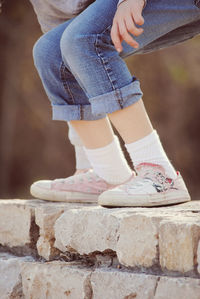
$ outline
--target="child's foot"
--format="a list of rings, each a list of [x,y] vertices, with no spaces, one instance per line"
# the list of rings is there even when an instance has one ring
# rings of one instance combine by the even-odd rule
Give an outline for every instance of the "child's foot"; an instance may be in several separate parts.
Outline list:
[[[97,202],[99,195],[110,188],[116,187],[116,185],[111,185],[109,184],[97,175],[96,175],[92,169],[91,169],[86,172],[74,175],[67,178],[51,180],[41,180],[36,182],[31,185],[30,192],[34,197],[45,200],[54,201],[75,202],[79,202],[90,203]]]
[[[107,191],[103,192],[99,197],[98,204],[102,206],[128,207],[143,206],[159,206],[172,204],[186,202],[191,200],[191,199],[186,186],[179,172],[177,170],[177,178],[174,179],[168,178],[163,167],[160,165],[148,163],[140,163],[136,169],[137,176],[131,179],[126,183]]]

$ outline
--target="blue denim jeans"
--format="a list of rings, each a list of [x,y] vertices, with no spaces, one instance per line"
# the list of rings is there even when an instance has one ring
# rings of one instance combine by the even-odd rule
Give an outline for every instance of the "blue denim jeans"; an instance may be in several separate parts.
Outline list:
[[[82,13],[70,20],[62,24],[45,34],[35,44],[33,52],[35,65],[39,73],[44,87],[52,106],[53,115],[53,119],[66,121],[75,120],[93,120],[104,118],[107,113],[111,113],[129,106],[138,101],[143,96],[140,86],[139,80],[134,76],[132,76],[123,58],[131,55],[145,53],[166,47],[175,44],[193,37],[200,33],[200,10],[198,0],[149,0],[143,12],[145,22],[143,26],[144,30],[143,34],[135,38],[139,44],[139,48],[135,49],[123,41],[123,51],[119,54],[116,50],[112,42],[110,35],[113,20],[117,7],[118,0],[97,0],[86,9]]]

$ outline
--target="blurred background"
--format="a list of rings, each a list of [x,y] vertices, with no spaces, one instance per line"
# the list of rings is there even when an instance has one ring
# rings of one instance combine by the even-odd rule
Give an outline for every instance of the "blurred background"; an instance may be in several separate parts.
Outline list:
[[[3,7],[3,12],[0,16],[0,198],[31,198],[29,187],[33,181],[41,179],[52,179],[72,175],[75,170],[75,160],[73,148],[67,137],[68,128],[65,122],[51,121],[51,108],[33,64],[32,55],[32,47],[41,34],[39,26],[31,5],[28,0],[8,0]],[[160,135],[161,140],[168,155],[173,164],[181,173],[192,196],[195,200],[200,198],[199,176],[200,168],[200,157],[199,153],[200,145],[200,84],[200,35],[182,44],[152,53],[130,57],[126,60],[130,69],[140,80],[144,95],[143,99],[149,115],[154,126]]]

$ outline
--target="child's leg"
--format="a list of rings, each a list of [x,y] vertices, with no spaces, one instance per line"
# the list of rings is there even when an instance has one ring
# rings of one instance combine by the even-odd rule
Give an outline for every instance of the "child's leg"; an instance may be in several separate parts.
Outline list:
[[[74,119],[84,119],[95,120],[101,122],[104,118],[107,125],[106,113],[95,116],[91,113],[91,107],[84,89],[79,84],[71,72],[69,66],[62,60],[60,48],[60,39],[63,32],[70,23],[71,20],[47,33],[41,37],[34,47],[34,62],[42,81],[44,87],[52,106],[53,115],[53,119],[67,121]],[[38,181],[31,186],[31,194],[36,197],[49,200],[82,201],[96,201],[99,194],[104,191],[110,186],[102,179],[96,177],[96,174],[86,172],[85,176],[78,176],[75,181],[71,178],[67,178],[63,184],[63,180],[56,181],[56,185],[53,181]],[[113,133],[111,126],[109,126],[109,142],[112,141],[115,149],[116,158],[118,162],[113,171],[116,173],[120,172],[121,176],[117,176],[117,180],[111,181],[116,184],[125,181],[131,176],[132,172],[127,163],[121,151],[117,138]],[[78,174],[81,172],[85,172],[86,168],[91,168],[84,151],[79,137],[70,126],[69,133],[69,137],[71,141],[75,146],[76,156],[76,165],[78,170]],[[72,193],[72,189],[76,191],[78,187],[80,192]]]
[[[191,38],[195,36],[200,30],[200,20],[195,21],[175,29],[157,39],[135,52],[140,53],[146,53],[158,50],[182,42]],[[111,114],[109,116],[111,120],[119,131],[124,138],[125,142],[128,143],[138,140],[143,136],[145,136],[153,130],[152,126],[148,117],[144,109],[144,104],[139,102],[141,107],[144,112],[143,116],[146,116],[146,121],[142,121],[141,116],[141,112],[137,111],[136,116],[138,117],[134,117],[135,124],[137,125],[138,123],[143,124],[139,128],[135,133],[134,137],[129,135],[132,131],[121,128],[118,123],[116,116],[119,114],[114,112]],[[138,164],[141,160],[139,159],[143,157],[143,153],[141,149],[136,151],[139,155]],[[88,146],[90,148],[97,146],[95,143],[93,143]],[[137,165],[136,155],[134,155],[134,165]],[[128,118],[124,117],[125,121]],[[121,132],[122,129],[125,132]],[[145,130],[142,133],[141,130]],[[94,142],[92,138],[91,142]],[[124,123],[125,127],[126,129],[126,125]],[[132,113],[131,116],[132,118]],[[83,152],[83,147],[82,150]]]
[[[115,50],[109,37],[109,31],[112,26],[108,24],[115,11],[114,1],[107,3],[107,8],[104,3],[100,0],[97,1],[77,18],[73,24],[64,32],[61,42],[61,50],[65,61],[69,63],[71,70],[87,91],[92,108],[93,113],[96,114],[104,112],[108,113],[110,118],[121,134],[125,141],[132,145],[127,147],[132,157],[132,152],[136,153],[138,147],[154,144],[153,150],[156,154],[160,155],[159,159],[163,160],[170,176],[175,178],[176,174],[165,154],[156,132],[152,133],[153,129],[140,99],[142,95],[138,82],[134,77],[132,78],[125,65]],[[171,31],[192,21],[198,20],[200,16],[198,8],[193,5],[193,1],[188,1],[180,6],[175,5],[173,0],[167,3],[167,8],[172,13],[166,16],[165,9],[165,5],[159,1],[155,1],[146,6],[146,14],[144,34],[137,39],[142,48],[155,39],[159,38]],[[102,130],[102,123],[98,128],[98,124],[87,122],[84,123],[84,129],[81,122],[72,120],[72,124],[79,134],[86,147],[90,148],[89,157],[91,154],[91,149],[97,149],[100,145],[95,137],[92,142],[87,140],[87,129],[91,132],[94,128],[93,134],[102,132],[104,143],[107,139],[109,134],[108,126]],[[129,46],[125,46],[124,51],[128,49],[129,53],[123,52],[122,56],[135,52]],[[102,15],[107,14],[100,24],[95,20],[98,20],[98,13]],[[139,115],[136,107],[136,101],[138,102]],[[83,26],[78,28],[79,21]],[[148,151],[144,151],[145,155],[148,155]],[[140,121],[135,123],[134,118]],[[71,48],[67,47],[70,43]],[[84,27],[85,20],[86,26]]]
[[[61,114],[60,119],[64,119],[67,118],[67,120],[76,119],[92,120],[91,115],[91,111],[95,114],[93,119],[101,119],[104,111],[108,113],[127,107],[139,100],[142,94],[137,80],[131,78],[129,73],[118,58],[115,50],[111,44],[109,32],[111,25],[106,23],[110,18],[105,17],[102,21],[102,15],[108,13],[111,17],[114,12],[112,8],[105,7],[105,2],[101,2],[97,0],[94,4],[98,7],[90,6],[95,9],[95,13],[99,11],[99,17],[94,14],[92,10],[93,26],[89,23],[90,19],[87,14],[85,16],[85,10],[78,18],[83,16],[87,18],[80,24],[75,23],[75,32],[70,30],[69,39],[67,39],[67,45],[69,45],[70,55],[63,55],[65,66],[67,65],[76,78],[80,85],[87,95],[91,102],[92,98],[92,111],[90,106],[90,111],[84,106],[77,102],[71,102],[71,105],[75,105],[77,107],[68,107],[66,110],[66,105],[60,109]],[[91,74],[91,61],[84,60],[84,55],[89,53],[91,55],[85,55],[90,58],[93,57],[93,67],[98,55],[98,61],[103,64],[103,71],[99,70],[98,63],[95,66],[95,72]],[[60,91],[58,87],[58,90],[54,89],[56,97],[60,98]],[[114,11],[116,5],[115,1],[111,2],[106,2],[109,5],[114,5]],[[116,74],[121,76],[120,82],[116,82]],[[65,84],[70,81],[71,75],[65,80]],[[78,109],[79,113],[74,116],[73,111]],[[101,32],[99,35],[99,26],[103,26]],[[97,79],[101,80],[101,84],[97,84]],[[79,29],[84,31],[86,29],[86,31],[79,34]],[[98,10],[99,8],[103,8],[104,12]],[[68,109],[73,114],[66,113]],[[94,32],[90,33],[90,30],[96,29]],[[90,27],[86,28],[82,25],[87,25]],[[84,73],[87,74],[85,78],[83,77]],[[90,53],[91,49],[96,51]],[[116,65],[119,68],[112,68]],[[152,31],[158,34],[156,30]],[[89,85],[84,84],[88,82]],[[131,53],[129,48],[129,54]],[[80,49],[82,49],[81,54]]]
[[[52,109],[53,119],[58,120],[60,119],[66,121],[66,116],[70,115],[75,118],[80,115],[81,105],[74,107],[68,105],[73,104],[73,94],[75,89],[76,95],[80,98],[82,98],[82,102],[87,101],[85,94],[80,87],[76,82],[75,77],[73,83],[73,77],[72,75],[62,62],[61,54],[59,44],[62,33],[71,22],[73,20],[69,20],[69,21],[65,23],[44,35],[39,39],[35,45],[33,50],[34,62],[39,74],[46,92],[51,103]],[[68,134],[70,142],[74,145],[76,160],[76,173],[87,171],[91,166],[86,156],[81,142],[79,137],[72,127],[69,127],[69,131]],[[70,80],[72,85],[69,87],[70,83],[65,81]],[[77,87],[74,85],[77,84]]]
[[[70,20],[59,26],[41,37],[36,43],[33,50],[34,62],[39,74],[46,92],[51,103],[53,119],[56,120],[62,120],[66,121],[71,118],[80,119],[80,114],[85,114],[90,113],[88,109],[90,105],[86,105],[82,106],[83,103],[89,104],[87,97],[76,81],[76,80],[64,64],[62,60],[59,44],[63,32],[72,21]],[[76,165],[76,174],[87,171],[91,166],[83,149],[83,146],[78,135],[70,125],[68,121],[69,128],[68,137],[75,149]],[[74,106],[72,105],[74,102],[73,98],[77,98],[79,100],[78,105]]]
[[[176,172],[170,162],[162,146],[157,133],[153,128],[145,109],[142,99],[141,99],[136,103],[122,110],[118,110],[108,115],[110,119],[122,137],[126,144],[127,149],[130,155],[134,165],[136,168],[140,163],[147,162],[162,165],[165,169],[168,176],[172,178],[176,178]],[[104,120],[100,120],[102,122],[96,121],[91,122],[87,121],[72,121],[71,123],[74,127],[83,141],[85,146],[85,150],[91,163],[93,166],[94,170],[98,171],[97,163],[99,165],[99,161],[93,158],[92,151],[91,149],[97,149],[105,146],[109,139],[109,131],[108,126]],[[100,174],[105,177],[109,170],[110,164],[108,168],[104,167],[104,172]],[[104,140],[97,138],[100,136],[95,133],[100,131],[103,132],[102,136]],[[96,136],[96,138],[91,138],[91,136]]]
[[[64,31],[73,20],[70,20],[50,31],[41,37],[36,43],[33,50],[34,62],[39,74],[48,97],[51,103],[53,118],[55,120],[63,120],[65,121],[73,119],[92,119],[101,121],[102,118],[105,118],[106,114],[100,114],[97,116],[93,116],[91,112],[91,106],[88,100],[88,98],[84,91],[80,86],[74,76],[72,75],[66,62],[64,64],[62,60],[60,48],[60,40]],[[77,134],[69,124],[69,138],[71,142],[75,147],[76,161],[76,169],[80,171],[75,173],[83,172],[88,169],[92,168],[83,149],[81,140]],[[114,139],[113,131],[111,131],[111,127],[109,125],[109,140],[105,143],[107,144]],[[90,134],[86,135],[90,138]],[[104,123],[107,123],[106,118]],[[98,138],[101,140],[100,135]]]
[[[116,127],[126,143],[131,143],[144,137],[151,133],[153,129],[146,112],[141,101],[134,105],[142,96],[138,81],[134,77],[132,78],[125,64],[112,45],[110,37],[110,31],[112,20],[116,10],[116,5],[117,1],[111,1],[106,4],[102,0],[98,0],[76,18],[63,34],[61,42],[61,48],[64,61],[69,63],[72,71],[87,91],[92,108],[92,112],[97,115],[102,112],[108,112],[111,120]],[[195,6],[191,0],[186,0],[181,6],[174,4],[174,1],[168,1],[166,8],[169,14],[165,13],[165,4],[159,1],[149,2],[144,11],[144,17],[145,21],[143,34],[135,39],[140,43],[140,49],[135,49],[124,43],[124,50],[121,56],[123,57],[140,51],[153,41],[163,36],[169,32],[194,20],[198,20],[200,15],[199,9]],[[84,127],[82,122],[72,121],[72,125],[76,128],[81,137],[83,142],[87,148],[97,148],[108,143],[109,137],[109,129],[102,128],[102,122],[84,122]],[[104,131],[100,139],[99,135],[95,138],[95,132]],[[174,170],[172,170],[170,175],[175,176]],[[104,20],[99,16],[105,15]],[[92,139],[87,136],[94,135]],[[94,132],[88,135],[88,131]],[[80,29],[80,22],[82,25]]]

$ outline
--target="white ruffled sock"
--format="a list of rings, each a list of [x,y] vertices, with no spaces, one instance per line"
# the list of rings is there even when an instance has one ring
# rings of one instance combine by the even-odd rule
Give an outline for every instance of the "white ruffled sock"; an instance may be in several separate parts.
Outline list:
[[[75,150],[76,164],[76,168],[77,170],[86,169],[92,168],[92,167],[87,157],[83,147],[82,145],[78,146],[80,145],[75,145]]]
[[[167,175],[171,178],[176,178],[177,176],[176,172],[174,168],[168,158],[163,148],[158,134],[156,130],[153,130],[150,134],[139,140],[135,142],[129,144],[125,144],[125,145],[133,163],[134,167],[143,162],[147,162],[161,165],[163,166],[165,170]]]
[[[116,135],[115,135],[113,141],[109,144],[107,146],[95,149],[88,149],[84,147],[84,149],[88,158],[88,159],[94,170],[94,172],[110,184],[119,184],[123,183],[131,177],[132,173],[132,171],[127,162],[122,151],[119,141]]]
[[[86,169],[92,168],[92,167],[87,157],[83,148],[83,145],[80,139],[80,138],[75,130],[70,123],[69,121],[68,123],[69,128],[68,135],[69,139],[71,143],[74,147],[75,151],[76,167],[77,170]]]

